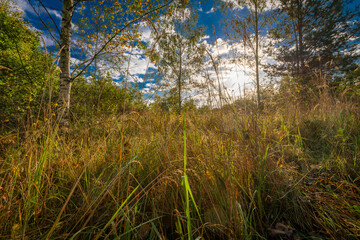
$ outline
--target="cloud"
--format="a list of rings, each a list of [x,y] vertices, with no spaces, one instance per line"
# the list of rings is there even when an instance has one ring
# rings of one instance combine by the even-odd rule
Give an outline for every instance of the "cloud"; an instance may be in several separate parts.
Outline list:
[[[171,19],[174,20],[178,21],[183,22],[187,20],[191,17],[191,10],[188,8],[175,8],[172,13],[173,14],[163,17],[161,17],[161,19],[167,21]],[[167,18],[169,19],[166,19]]]
[[[252,9],[250,10],[255,10],[250,7],[240,3],[239,2],[238,0],[220,0],[225,3],[230,7],[236,10],[241,10],[247,7],[248,8]],[[268,1],[265,1],[265,5],[263,6],[263,10],[266,11],[273,10],[279,7],[281,2],[278,0],[272,0]]]
[[[55,46],[55,42],[54,42],[53,38],[48,35],[42,34],[42,38],[44,39],[46,47]],[[41,40],[42,47],[45,47],[43,42]]]
[[[151,70],[156,68],[154,64],[150,62],[148,58],[144,56],[145,51],[135,47],[131,50],[121,54],[121,59],[117,62],[114,61],[115,58],[112,58],[112,55],[110,55],[106,58],[99,58],[97,61],[97,65],[100,72],[108,74],[113,79],[118,81],[122,81],[126,80],[128,82],[134,83],[138,83],[145,82],[149,77]],[[111,54],[116,54],[115,52]]]
[[[48,9],[48,11],[50,14],[55,16],[56,18],[61,19],[62,19],[62,16],[59,11],[51,9]]]
[[[75,64],[76,65],[81,63],[81,61],[79,59],[72,57],[70,59],[71,64]]]
[[[36,33],[40,34],[41,39],[40,43],[43,48],[44,46],[44,41],[46,46],[47,47],[51,46],[55,46],[55,44],[54,40],[49,34],[45,34],[42,30],[40,30],[33,26],[29,25],[28,28],[32,31]]]
[[[240,10],[244,9],[244,7],[241,3],[240,5],[237,0],[220,0],[223,2],[229,7],[234,8],[232,9]]]
[[[130,62],[129,67],[129,73],[132,75],[145,75],[147,72],[148,68],[155,68],[154,64],[150,62],[148,58],[146,57],[135,55],[133,56],[131,56],[129,62]]]
[[[25,0],[15,0],[14,2],[21,12],[26,13],[24,12],[29,12],[34,13],[32,8],[29,3]]]
[[[25,14],[32,13],[30,14],[35,14],[35,12],[33,8],[29,3],[27,0],[14,0],[14,1],[17,7],[18,5],[19,10]],[[54,16],[58,19],[61,19],[62,17],[61,12],[57,10],[51,9],[48,8],[47,11],[48,11],[50,15]],[[47,17],[47,12],[41,7],[33,3],[33,5],[36,9],[36,11],[40,14],[46,14]]]
[[[148,24],[144,22],[141,22],[140,25],[139,29],[138,29],[141,34],[141,41],[148,43],[152,42],[152,40],[151,36],[152,30]]]
[[[209,35],[205,35],[202,37],[201,38],[199,41],[200,43],[204,43],[205,42],[209,39],[210,39],[210,36]]]
[[[213,13],[214,13],[216,9],[213,7],[208,11],[204,13],[208,14]]]
[[[26,18],[31,21],[35,16],[36,20],[38,18],[35,14],[34,10],[27,0],[14,0],[15,4],[18,8],[19,11],[23,13]],[[44,47],[44,41],[46,46],[47,47],[56,45],[53,39],[49,34],[44,32],[36,27],[32,25],[28,25],[30,30],[31,30],[40,34],[41,38],[43,38],[43,41],[39,41],[41,42],[41,46]],[[57,19],[61,19],[61,14],[56,10],[48,9],[49,13]],[[36,10],[41,14],[47,14],[43,8],[40,8]],[[29,12],[31,15],[33,16],[29,16]]]
[[[213,63],[208,55],[206,58],[201,73],[193,77],[199,83],[206,83],[208,87],[199,94],[199,92],[194,90],[190,94],[201,103],[204,104],[209,96],[209,90],[212,97],[215,105],[218,104],[218,97],[219,83],[222,90],[222,95],[225,96],[229,95],[235,98],[243,95],[244,90],[248,93],[253,92],[255,88],[255,73],[254,68],[248,65],[246,61],[243,61],[244,57],[253,58],[252,51],[248,46],[245,50],[241,43],[231,43],[226,41],[219,37],[217,41],[211,44],[206,41],[208,40],[203,40],[203,42],[217,64],[218,73],[215,71]],[[266,56],[264,52],[260,50],[261,62],[263,64],[274,63],[274,59]],[[260,68],[260,85],[263,85],[267,80],[266,75],[262,68]],[[268,41],[266,38],[262,41]],[[249,60],[253,63],[255,60]]]

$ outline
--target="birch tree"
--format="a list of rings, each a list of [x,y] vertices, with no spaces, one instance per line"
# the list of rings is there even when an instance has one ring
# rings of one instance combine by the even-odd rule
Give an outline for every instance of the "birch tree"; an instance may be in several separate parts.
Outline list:
[[[155,19],[159,16],[160,10],[169,5],[173,0],[166,1],[128,0],[123,1],[117,0],[111,0],[107,1],[101,0],[96,2],[83,0],[63,0],[61,27],[58,35],[55,33],[51,33],[55,41],[59,43],[60,55],[60,88],[58,104],[58,114],[60,118],[60,128],[67,132],[70,122],[70,117],[69,112],[70,108],[71,86],[72,82],[78,77],[83,74],[88,67],[92,65],[95,59],[103,52],[109,50],[114,41],[117,36],[122,36],[130,28],[136,26],[139,22],[147,17],[151,20]],[[88,4],[96,5],[95,11],[91,12],[86,12],[87,16],[81,19],[83,25],[96,23],[91,16],[98,15],[103,19],[101,26],[106,29],[102,44],[94,54],[79,64],[75,70],[71,71],[71,54],[70,50],[72,42],[71,35],[74,31],[72,22],[75,10],[80,7],[84,8]],[[35,10],[34,4],[38,3],[48,12],[45,6],[41,0],[32,1],[28,0]],[[138,33],[132,29],[132,38],[140,37]],[[59,36],[60,40],[56,39],[56,36]],[[46,29],[51,29],[47,25]],[[80,31],[85,30],[80,28]]]
[[[158,58],[158,68],[161,75],[163,75],[163,84],[173,99],[176,99],[177,105],[177,111],[181,112],[186,93],[190,91],[195,91],[200,86],[198,80],[195,76],[200,72],[204,58],[205,48],[199,41],[204,35],[204,28],[201,26],[197,26],[197,21],[198,17],[194,9],[185,1],[179,1],[174,4],[172,12],[165,16],[159,24],[159,28],[157,34],[160,36],[155,56]]]
[[[70,96],[71,90],[71,86],[72,82],[70,68],[70,61],[71,29],[71,22],[73,14],[74,2],[73,0],[64,0],[63,2],[62,19],[61,23],[60,44],[60,84],[58,105],[59,105],[60,122],[60,126],[66,129],[69,127]]]
[[[249,48],[252,54],[251,59],[250,65],[255,65],[255,74],[256,94],[258,109],[260,110],[264,107],[261,100],[260,85],[260,58],[259,53],[261,45],[261,30],[263,34],[265,29],[270,19],[265,15],[265,11],[267,6],[270,2],[265,0],[237,0],[230,3],[228,2],[226,7],[233,13],[230,25],[230,27],[233,31],[229,36],[234,39],[241,39],[245,49]],[[239,13],[239,10],[243,10],[245,8],[249,11],[247,12]],[[247,57],[244,54],[243,57]]]

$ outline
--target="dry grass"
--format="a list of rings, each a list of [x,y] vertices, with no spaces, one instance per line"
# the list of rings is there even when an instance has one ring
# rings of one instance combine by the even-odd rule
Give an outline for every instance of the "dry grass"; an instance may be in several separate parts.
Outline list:
[[[268,106],[263,114],[259,115],[251,111],[232,107],[227,110],[203,113],[189,112],[185,117],[167,113],[155,112],[132,113],[114,118],[99,119],[87,124],[74,123],[71,132],[67,135],[58,134],[55,126],[35,126],[24,136],[2,136],[0,184],[0,238],[7,239],[269,239],[325,238],[334,239],[358,239],[360,235],[360,177],[359,170],[360,114],[356,105],[340,101],[334,105],[327,99],[318,99],[318,104],[311,107],[298,107],[292,104]],[[186,176],[189,182],[189,189],[184,188],[184,159],[187,163]],[[186,144],[184,144],[184,124],[186,133]],[[183,158],[185,146],[188,158]]]

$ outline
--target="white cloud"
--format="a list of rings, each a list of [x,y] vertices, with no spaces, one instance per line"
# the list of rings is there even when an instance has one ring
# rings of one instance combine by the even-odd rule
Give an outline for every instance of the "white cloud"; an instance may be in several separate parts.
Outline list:
[[[208,11],[207,10],[206,14],[214,13],[216,9],[213,7]]]
[[[237,10],[240,10],[244,8],[243,5],[239,4],[237,0],[220,0],[223,2],[227,4],[228,6],[233,8]]]
[[[244,50],[242,43],[229,43],[220,38],[218,38],[216,42],[210,45],[205,39],[203,42],[218,65],[218,75],[209,56],[208,56],[203,69],[200,75],[193,77],[200,83],[205,81],[204,74],[211,82],[210,87],[211,95],[213,96],[213,100],[218,101],[218,97],[219,81],[222,91],[222,95],[225,96],[229,95],[235,98],[243,94],[245,88],[247,94],[254,91],[255,87],[255,70],[244,61],[242,56],[252,57],[252,50],[248,47]],[[194,95],[196,94],[195,98],[201,103],[205,103],[209,93],[207,88],[202,94],[198,94],[198,92],[194,91],[190,94]],[[261,64],[274,63],[272,58],[265,56],[264,52],[260,50],[261,60]],[[260,68],[260,85],[264,85],[267,79],[264,71]],[[221,61],[217,62],[220,57]],[[263,40],[267,42],[267,39]]]
[[[171,16],[170,17],[175,20],[182,22],[183,22],[190,18],[191,16],[191,10],[188,8],[176,8],[173,12]]]
[[[20,11],[25,13],[26,12],[32,12],[33,14],[33,10],[29,3],[25,0],[16,0],[14,1],[16,5],[16,7],[17,5]]]
[[[71,64],[75,64],[76,65],[81,63],[81,61],[79,59],[72,57],[70,59]]]
[[[62,16],[59,11],[51,9],[48,9],[48,11],[50,14],[55,16],[56,18],[61,19],[62,19]]]
[[[205,35],[200,39],[200,43],[201,42],[205,40],[210,39],[210,36],[209,35]]]
[[[42,34],[42,38],[44,39],[45,43],[46,46],[47,47],[51,46],[55,46],[55,42],[54,42],[53,38],[52,38],[48,35]],[[42,41],[40,42],[42,42],[42,47],[45,47],[45,46],[43,46],[44,45]]]
[[[149,43],[150,43],[152,39],[151,36],[152,30],[149,25],[144,22],[141,22],[140,25],[139,29],[138,29],[141,34],[141,41],[143,41]]]
[[[148,68],[155,68],[154,64],[149,61],[149,59],[138,55],[133,55],[135,56],[131,56],[130,60],[129,71],[131,75],[136,75],[143,74],[145,75]]]
[[[147,82],[146,87],[151,88],[155,88],[158,86],[154,83],[148,83]]]
[[[14,0],[14,1],[17,7],[18,5],[19,10],[25,14],[29,13],[34,14],[35,14],[33,7],[31,6],[27,0]],[[47,11],[48,11],[50,15],[54,16],[59,19],[61,19],[62,18],[61,13],[60,11],[48,8]],[[45,14],[47,15],[46,11],[42,8],[44,7],[38,6],[39,5],[33,3],[33,5],[36,9],[36,11],[40,14]]]
[[[265,5],[263,6],[263,10],[266,11],[276,9],[280,5],[280,1],[278,0],[267,0],[269,1],[265,1]],[[240,10],[244,9],[246,5],[244,4],[239,3],[239,1],[237,0],[220,0],[223,2],[227,4],[231,7],[236,10]],[[252,8],[250,5],[250,9],[253,10]]]
[[[151,89],[146,87],[140,90],[142,94],[147,94],[152,93]]]
[[[157,84],[153,83],[146,83],[145,87],[140,91],[144,94],[153,94],[157,89]]]
[[[127,82],[144,82],[145,79],[142,76],[145,75],[145,78],[149,68],[156,68],[154,64],[150,62],[148,58],[144,56],[145,51],[138,48],[134,48],[128,52],[122,53],[122,62],[117,63],[113,61],[109,61],[105,59],[98,59],[97,65],[99,69],[102,73],[108,73],[112,79],[119,79],[125,76]]]
[[[37,28],[31,25],[29,25],[29,29],[35,32],[38,32],[43,40],[39,41],[41,42],[41,46],[44,47],[44,41],[46,46],[47,47],[56,45],[52,37],[47,33],[45,33]],[[28,16],[29,13],[33,15],[35,14],[34,10],[27,0],[14,0],[16,6],[18,7],[19,11],[23,12],[23,14]],[[61,15],[58,11],[50,9],[48,9],[49,13],[57,18],[61,19]],[[36,10],[40,12],[40,14],[47,14],[43,8],[40,8]]]
[[[44,34],[44,32],[38,29],[33,26],[29,25],[28,28],[32,31],[40,34],[41,39],[40,43],[42,47],[46,47],[44,45],[44,41],[46,46],[47,47],[56,45],[55,44],[55,43],[53,39],[50,35],[46,34]]]

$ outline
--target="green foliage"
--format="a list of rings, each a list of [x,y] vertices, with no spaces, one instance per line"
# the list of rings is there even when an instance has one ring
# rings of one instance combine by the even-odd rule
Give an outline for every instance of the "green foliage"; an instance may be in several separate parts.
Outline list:
[[[14,127],[20,121],[24,120],[24,117],[31,117],[39,112],[41,103],[44,98],[43,94],[46,81],[52,78],[53,67],[52,59],[48,56],[40,49],[39,38],[38,34],[33,32],[25,22],[24,24],[21,14],[13,10],[8,3],[2,1],[0,7],[0,126]]]
[[[86,79],[82,78],[78,78],[73,84],[72,91],[73,97],[71,111],[75,119],[89,119],[99,115],[104,116],[118,114],[135,110],[142,110],[145,106],[142,99],[142,94],[135,88],[126,88],[117,86],[109,75],[105,76],[97,76],[97,78],[91,77]]]
[[[360,55],[357,51],[359,36],[359,27],[356,21],[360,12],[358,6],[349,9],[349,4],[354,4],[352,0],[331,1],[321,0],[307,1],[299,0],[287,1],[283,0],[276,12],[278,22],[274,22],[269,31],[269,36],[275,41],[271,41],[268,47],[268,53],[273,56],[278,63],[268,66],[267,72],[275,77],[289,75],[296,81],[308,87],[321,86],[335,80],[342,81],[352,77],[353,67],[359,59]]]
[[[354,98],[359,101],[360,99],[360,65],[354,63],[346,68],[345,70],[345,74],[342,76],[335,77],[335,80],[331,83],[331,87],[335,87],[339,93],[345,96],[350,98]]]
[[[195,6],[182,2],[175,2],[173,7],[164,17],[159,23],[159,28],[155,38],[159,39],[156,52],[151,55],[154,60],[157,60],[159,73],[163,76],[163,81],[160,83],[167,92],[169,102],[171,106],[175,100],[178,106],[178,111],[182,111],[182,106],[185,102],[186,94],[202,87],[194,77],[200,73],[204,61],[205,47],[200,41],[204,34],[204,26],[197,26],[198,16],[194,10]]]
[[[179,113],[179,106],[177,94],[177,90],[175,89],[171,89],[163,94],[165,95],[161,97],[157,97],[153,103],[151,104],[151,108],[155,111],[159,110],[167,112],[178,113]],[[182,110],[187,111],[192,111],[197,109],[197,107],[194,99],[190,98],[189,98],[182,101]]]

